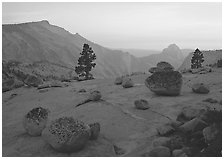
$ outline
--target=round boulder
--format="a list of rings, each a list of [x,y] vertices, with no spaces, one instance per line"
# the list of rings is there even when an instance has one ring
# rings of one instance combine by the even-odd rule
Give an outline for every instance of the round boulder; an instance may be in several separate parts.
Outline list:
[[[123,88],[129,88],[134,86],[134,84],[131,78],[124,78],[122,84]]]
[[[175,96],[179,95],[181,90],[182,84],[182,74],[177,71],[169,71],[167,72],[165,71],[161,72],[156,72],[154,73],[145,80],[145,85],[153,92],[159,95],[174,96]]]
[[[48,119],[49,110],[45,109],[41,107],[38,107],[33,109],[26,114],[23,119],[23,126],[27,133],[32,136],[40,136],[43,130],[46,126]]]
[[[134,103],[136,108],[141,110],[145,110],[150,108],[149,105],[148,101],[147,101],[143,99],[139,99],[141,100],[136,100]]]
[[[210,90],[209,91],[209,86],[202,83],[197,83],[192,86],[192,91],[195,93],[204,94],[208,94]]]
[[[41,79],[37,77],[32,75],[28,75],[26,79],[25,78],[24,83],[28,85],[28,86],[37,87],[42,84],[43,84],[43,83],[42,79]]]
[[[48,143],[56,150],[60,152],[66,152],[66,153],[79,151],[80,150],[84,148],[88,141],[90,136],[90,127],[81,121],[76,120],[72,117],[62,117],[53,121],[43,130],[42,135],[43,139]]]

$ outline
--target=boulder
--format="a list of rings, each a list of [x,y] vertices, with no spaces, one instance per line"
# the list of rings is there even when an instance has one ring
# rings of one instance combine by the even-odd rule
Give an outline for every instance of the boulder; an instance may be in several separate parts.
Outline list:
[[[165,71],[173,71],[174,69],[174,67],[170,64],[168,62],[162,61],[158,63],[157,64],[157,68],[162,71],[162,70]]]
[[[24,81],[25,84],[29,86],[36,87],[37,87],[42,84],[43,84],[43,83],[42,79],[39,78],[35,76],[31,75],[27,75],[26,79]]]
[[[163,125],[157,128],[157,131],[159,135],[167,135],[173,133],[175,130],[173,127],[167,124]]]
[[[15,78],[10,78],[6,80],[3,80],[2,83],[2,92],[10,91],[11,90],[15,88],[18,88],[24,86],[24,83],[20,81]]]
[[[145,110],[150,108],[148,101],[144,100],[145,99],[141,99],[139,100],[135,100],[135,102],[134,103],[136,108],[141,110]]]
[[[91,135],[90,136],[90,140],[96,140],[98,138],[100,131],[100,124],[98,123],[91,123],[93,124],[89,124]]]
[[[154,139],[152,143],[153,147],[163,146],[168,147],[169,147],[171,139],[167,137],[158,137],[160,138],[156,138],[155,141]]]
[[[174,96],[175,96],[179,95],[181,90],[182,84],[182,75],[177,71],[167,71],[169,72],[164,71],[162,72],[156,72],[154,73],[145,80],[145,85],[153,92],[159,95]]]
[[[23,119],[23,126],[27,133],[32,136],[40,136],[43,130],[46,126],[48,119],[49,110],[45,109],[41,107],[38,107],[33,109],[26,114]]]
[[[49,88],[52,86],[50,84],[46,83],[40,85],[36,88],[38,89],[42,89]]]
[[[42,135],[43,139],[48,143],[56,150],[60,152],[64,152],[69,153],[78,151],[84,148],[88,141],[90,136],[90,127],[82,122],[83,121],[76,120],[72,117],[62,117],[53,121],[43,130]]]
[[[203,129],[203,135],[206,143],[210,143],[215,140],[215,139],[217,136],[219,132],[219,131],[214,124],[212,125],[207,127]]]
[[[115,80],[114,84],[119,85],[121,85],[123,81],[123,77],[117,77]]]
[[[101,95],[100,91],[95,91],[91,92],[89,96],[89,100],[93,101],[97,101],[101,99],[102,95]]]
[[[184,144],[183,138],[182,137],[178,135],[175,135],[170,138],[170,143],[169,147],[171,150],[178,149],[182,148]]]
[[[195,93],[204,94],[208,94],[210,90],[209,91],[209,86],[202,83],[197,83],[193,85],[192,86],[192,91]]]
[[[159,146],[154,148],[149,152],[142,155],[145,157],[170,157],[171,156],[170,149],[166,147],[162,146]]]
[[[207,110],[201,109],[199,109],[191,107],[184,107],[181,111],[177,117],[177,121],[179,121],[183,123],[192,119],[196,117],[198,117],[206,111]]]
[[[186,133],[191,132],[195,132],[201,130],[203,130],[207,125],[207,123],[206,123],[200,119],[196,118],[193,119],[187,122],[179,127],[181,131],[185,132]]]
[[[131,78],[126,77],[125,79],[124,77],[122,84],[123,88],[129,88],[134,86],[134,84]]]

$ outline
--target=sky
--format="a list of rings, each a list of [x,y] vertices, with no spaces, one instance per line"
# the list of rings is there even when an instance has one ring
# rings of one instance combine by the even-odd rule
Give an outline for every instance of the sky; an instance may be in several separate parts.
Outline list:
[[[12,2],[4,2],[2,5],[2,24],[10,24],[27,22],[44,20],[48,20],[50,24],[56,25],[62,27],[72,33],[78,33],[82,36],[91,41],[110,48],[129,48],[142,49],[161,50],[171,44],[175,43],[181,48],[186,48],[193,49],[198,48],[202,50],[215,49],[221,49],[222,43],[222,4],[219,2],[196,2],[183,2],[179,3],[163,2],[159,3],[151,2],[137,3],[131,2],[103,3],[97,2],[99,3],[84,2],[86,3],[70,2],[39,2],[22,2],[18,3]]]

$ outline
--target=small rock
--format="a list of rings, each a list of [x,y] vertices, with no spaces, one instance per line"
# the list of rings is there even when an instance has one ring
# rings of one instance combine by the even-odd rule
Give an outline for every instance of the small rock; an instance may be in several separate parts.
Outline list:
[[[214,99],[210,98],[206,98],[208,99],[203,100],[203,102],[216,103],[218,103],[218,101]]]
[[[159,146],[154,148],[148,153],[143,154],[144,157],[170,157],[171,156],[170,149],[166,147],[162,146]]]
[[[174,151],[173,149],[172,155],[173,153],[173,157],[187,157],[187,156],[183,150],[181,149],[175,149]]]
[[[117,77],[115,80],[114,84],[119,85],[121,85],[123,81],[123,77]]]
[[[77,92],[79,93],[83,93],[87,91],[84,89],[81,89]]]
[[[219,131],[216,127],[215,125],[212,125],[203,129],[203,135],[206,143],[210,143],[215,139],[219,132]]]
[[[43,84],[42,84],[37,87],[37,89],[41,89],[50,88],[51,87],[50,84],[45,84],[47,83]]]
[[[163,146],[168,147],[169,147],[171,139],[167,137],[158,137],[160,138],[156,138],[155,141],[154,139],[152,143],[153,147]]]
[[[183,123],[179,121],[175,120],[173,120],[169,123],[173,128],[178,129],[178,127],[182,125]]]
[[[91,101],[96,101],[100,100],[102,96],[100,92],[101,91],[94,91],[90,93],[89,98]]]
[[[124,78],[122,84],[123,88],[129,88],[134,86],[134,84],[132,80],[130,79],[132,78]]]
[[[196,83],[198,84],[194,84],[192,87],[192,91],[195,93],[204,94],[208,94],[210,90],[209,91],[209,86],[202,83]]]
[[[98,123],[91,123],[93,124],[89,124],[91,134],[90,137],[91,140],[94,140],[98,138],[100,131],[100,124]]]
[[[174,67],[169,63],[164,61],[160,61],[162,62],[157,63],[157,68],[161,70],[164,70],[165,72],[165,70],[169,71],[173,71],[174,69]]]
[[[139,99],[141,100],[136,100],[134,103],[136,108],[141,110],[145,110],[150,108],[149,105],[148,101],[147,101],[143,99]]]
[[[187,133],[188,132],[194,132],[204,129],[207,125],[207,123],[206,123],[200,119],[196,118],[193,119],[187,122],[179,127],[182,131]]]
[[[159,135],[167,135],[173,133],[175,130],[173,127],[167,124],[165,125],[164,125],[160,127],[157,128],[157,131]]]
[[[125,154],[125,150],[115,145],[113,146],[114,148],[114,152],[115,150],[116,155],[121,155]]]
[[[42,78],[41,80],[39,77],[38,77],[31,75],[27,75],[27,77],[24,81],[24,83],[28,85],[28,86],[37,87],[42,84],[43,84]]]
[[[43,93],[48,92],[48,89],[42,89],[44,90],[39,90],[39,93]]]

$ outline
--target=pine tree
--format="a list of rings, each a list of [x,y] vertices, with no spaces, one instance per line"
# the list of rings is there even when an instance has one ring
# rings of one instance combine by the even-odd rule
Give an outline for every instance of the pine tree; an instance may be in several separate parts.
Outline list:
[[[78,60],[78,64],[75,68],[75,72],[80,76],[78,77],[85,77],[85,79],[92,79],[93,77],[94,76],[90,73],[91,69],[95,67],[96,65],[97,64],[92,61],[96,60],[96,56],[92,49],[88,44],[84,44],[83,47],[83,51],[79,54],[81,55]]]
[[[203,61],[204,63],[204,58],[203,60],[204,57],[202,52],[201,52],[198,48],[194,51],[193,56],[191,60],[191,68],[193,69],[197,68],[201,68],[202,66]]]

